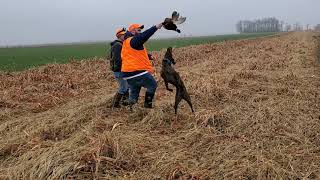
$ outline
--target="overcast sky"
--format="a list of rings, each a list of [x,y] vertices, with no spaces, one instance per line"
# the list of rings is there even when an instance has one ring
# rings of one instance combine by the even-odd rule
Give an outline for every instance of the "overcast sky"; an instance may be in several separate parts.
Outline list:
[[[313,25],[320,23],[320,0],[157,0],[52,0],[0,0],[0,46],[9,45],[19,45],[70,42],[97,41],[110,40],[114,38],[114,33],[115,29],[122,26],[126,26],[131,23],[141,23],[148,27],[161,22],[165,17],[170,15],[173,10],[179,11],[181,15],[187,17],[187,21],[180,27],[182,33],[169,32],[162,29],[156,33],[155,37],[177,37],[185,35],[208,35],[232,33],[236,32],[235,25],[238,20],[249,19],[253,19],[272,16],[290,23],[299,22],[304,25],[309,24]]]

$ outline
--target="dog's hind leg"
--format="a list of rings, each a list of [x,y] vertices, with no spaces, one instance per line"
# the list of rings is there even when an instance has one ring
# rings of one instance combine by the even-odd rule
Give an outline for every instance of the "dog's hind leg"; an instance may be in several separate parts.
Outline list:
[[[185,99],[189,105],[191,109],[192,113],[194,113],[193,107],[192,104],[191,99],[188,93],[186,92],[184,92],[183,97],[184,101]]]
[[[183,97],[183,95],[179,89],[176,89],[175,106],[174,104],[175,114],[177,114],[177,112],[178,106],[181,101]]]

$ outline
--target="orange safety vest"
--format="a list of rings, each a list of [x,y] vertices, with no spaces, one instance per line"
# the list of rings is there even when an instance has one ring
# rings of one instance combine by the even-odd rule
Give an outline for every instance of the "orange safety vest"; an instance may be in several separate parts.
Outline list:
[[[132,48],[130,44],[132,37],[130,37],[123,42],[123,44],[121,52],[122,64],[121,68],[121,72],[131,72],[145,70],[149,72],[149,73],[153,73],[155,71],[154,70],[148,57],[147,51],[145,47],[144,48],[143,50],[137,50]]]

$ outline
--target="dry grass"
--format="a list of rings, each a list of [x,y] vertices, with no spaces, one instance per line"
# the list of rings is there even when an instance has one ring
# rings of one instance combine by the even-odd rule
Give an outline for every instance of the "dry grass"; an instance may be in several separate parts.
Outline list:
[[[131,114],[127,108],[113,110],[107,107],[113,95],[116,85],[103,60],[76,62],[66,65],[51,65],[41,68],[14,74],[1,74],[0,95],[0,179],[171,179],[320,179],[320,85],[319,62],[316,57],[320,51],[318,34],[309,33],[293,33],[276,37],[228,42],[175,49],[174,54],[177,63],[176,68],[180,73],[191,96],[196,111],[193,116],[185,103],[181,104],[178,117],[174,115],[173,104],[174,94],[165,90],[164,84],[160,81],[156,99],[156,107],[150,111],[137,106]],[[157,67],[158,71],[164,51],[153,53],[158,61]]]

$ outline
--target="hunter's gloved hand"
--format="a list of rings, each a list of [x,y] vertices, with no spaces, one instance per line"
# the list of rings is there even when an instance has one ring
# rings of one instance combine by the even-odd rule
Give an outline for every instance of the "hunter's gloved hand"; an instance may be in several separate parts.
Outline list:
[[[154,56],[153,58],[152,54],[148,54],[149,61],[150,60],[154,60]]]

